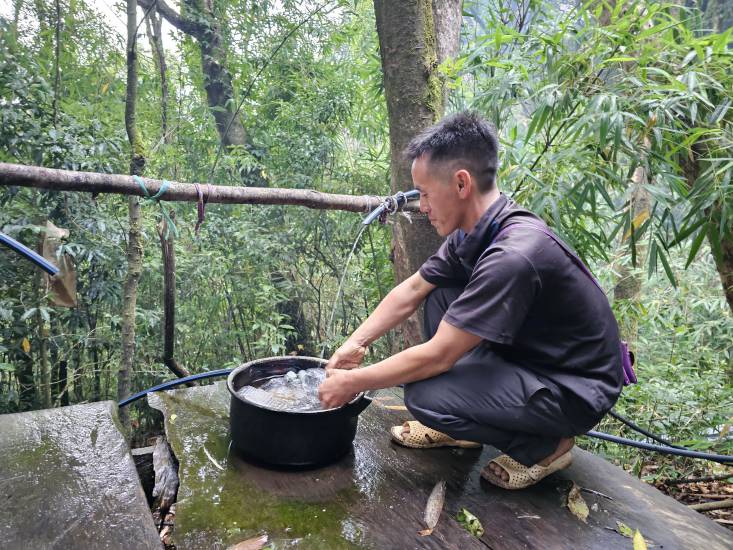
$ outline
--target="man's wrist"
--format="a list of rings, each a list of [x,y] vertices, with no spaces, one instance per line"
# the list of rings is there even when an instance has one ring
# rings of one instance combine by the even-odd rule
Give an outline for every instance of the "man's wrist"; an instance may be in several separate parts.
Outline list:
[[[370,340],[365,337],[355,336],[357,335],[353,335],[350,339],[352,343],[358,347],[368,348],[371,342]]]
[[[364,391],[363,383],[364,383],[361,369],[356,369],[347,371],[348,377],[347,385],[350,392],[353,393],[359,393]]]

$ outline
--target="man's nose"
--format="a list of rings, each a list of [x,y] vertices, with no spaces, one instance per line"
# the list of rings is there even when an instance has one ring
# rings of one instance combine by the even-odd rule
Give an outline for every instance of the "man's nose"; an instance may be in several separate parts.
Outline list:
[[[428,201],[421,196],[419,200],[419,206],[420,212],[424,213],[428,213],[429,209]]]

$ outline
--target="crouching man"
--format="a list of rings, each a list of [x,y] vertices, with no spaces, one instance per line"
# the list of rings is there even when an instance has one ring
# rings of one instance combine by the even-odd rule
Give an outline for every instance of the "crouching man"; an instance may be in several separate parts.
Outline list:
[[[474,113],[461,113],[448,117],[415,138],[407,148],[415,188],[420,191],[420,208],[445,241],[419,271],[394,288],[330,359],[319,395],[325,408],[343,405],[359,392],[404,384],[405,404],[416,420],[392,428],[391,437],[399,444],[417,449],[449,446],[476,447],[488,443],[504,452],[481,471],[484,479],[506,489],[524,488],[571,463],[574,437],[592,428],[611,408],[620,394],[623,377],[617,325],[606,297],[576,257],[539,218],[499,193],[496,182],[498,145],[495,128]],[[359,369],[368,345],[411,316],[424,301],[425,343],[411,347],[380,362]]]

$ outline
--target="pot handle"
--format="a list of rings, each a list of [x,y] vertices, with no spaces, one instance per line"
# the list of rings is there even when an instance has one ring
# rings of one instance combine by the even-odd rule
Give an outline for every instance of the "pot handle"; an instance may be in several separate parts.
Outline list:
[[[379,393],[375,390],[369,391],[364,394],[361,399],[353,403],[349,404],[344,407],[345,412],[351,415],[357,416],[371,404],[373,399]]]

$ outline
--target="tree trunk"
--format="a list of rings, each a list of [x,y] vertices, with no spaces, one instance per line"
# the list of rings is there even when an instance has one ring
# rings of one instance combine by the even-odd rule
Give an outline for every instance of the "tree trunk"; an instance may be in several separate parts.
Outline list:
[[[164,276],[164,308],[163,331],[164,342],[163,349],[163,362],[177,377],[185,377],[191,375],[186,369],[178,364],[174,357],[175,339],[175,306],[176,284],[174,236],[164,217],[157,228],[161,245]],[[170,209],[170,216],[173,221],[174,211]]]
[[[8,51],[12,54],[14,53],[16,45],[17,45],[19,16],[23,6],[23,0],[14,0],[13,7],[13,18],[10,24],[8,35]]]
[[[157,14],[156,10],[151,10],[146,19],[146,26],[150,40],[154,63],[159,73],[161,81],[161,132],[163,142],[167,144],[171,142],[171,137],[168,131],[168,92],[167,67],[162,39],[162,33],[161,28],[162,20]]]
[[[422,130],[438,121],[443,114],[445,101],[445,86],[436,69],[445,56],[454,55],[458,48],[461,17],[461,0],[408,0],[397,2],[386,0],[374,0],[389,120],[391,157],[390,161],[391,187],[393,192],[412,189],[411,164],[404,159],[403,152],[410,140]],[[394,226],[393,239],[396,282],[400,282],[415,273],[426,259],[438,249],[441,240],[424,215],[417,215],[411,222],[400,216]],[[405,343],[411,346],[422,341],[421,314],[408,319],[403,325]]]
[[[20,350],[17,354],[14,364],[16,365],[16,372],[19,388],[19,395],[18,410],[21,412],[37,409],[37,404],[33,371],[33,362],[32,357],[29,352],[25,352],[25,350]]]
[[[715,247],[714,243],[719,240],[720,244],[719,254],[714,255],[715,263],[721,282],[726,300],[733,315],[733,229],[727,228],[726,233],[723,238],[719,238],[713,237],[713,232],[719,233],[721,220],[721,209],[719,205],[712,208],[711,219],[718,223],[710,223],[708,231],[708,241]]]
[[[618,279],[614,289],[614,301],[623,302],[629,306],[627,313],[619,319],[621,337],[634,349],[638,336],[638,316],[636,311],[638,306],[642,283],[642,276],[641,269],[645,256],[646,248],[635,241],[633,252],[629,247],[629,241],[635,238],[634,232],[638,230],[649,217],[651,209],[651,196],[646,186],[651,181],[647,169],[647,159],[645,154],[640,160],[640,164],[635,170],[632,177],[632,188],[628,206],[630,221],[629,229],[621,236],[620,251],[623,256],[619,262],[615,270],[618,274]],[[644,151],[648,151],[650,146],[649,140],[645,140]],[[628,262],[628,255],[632,255],[632,263]]]
[[[131,196],[128,200],[129,228],[127,247],[127,259],[128,267],[123,289],[122,324],[122,356],[118,376],[118,401],[128,397],[131,389],[131,375],[133,367],[135,348],[135,315],[138,284],[142,269],[142,259],[143,251],[141,237],[141,220],[139,198]],[[137,68],[136,57],[136,16],[137,0],[127,0],[127,83],[125,123],[131,151],[130,173],[137,176],[143,173],[145,162],[141,140],[136,125]],[[120,413],[120,420],[124,426],[129,427],[129,414],[127,408],[121,408]]]
[[[41,309],[44,305],[44,297],[43,280],[42,275],[39,271],[35,277],[36,297],[36,313],[38,352],[38,359],[37,361],[39,380],[38,394],[40,403],[43,408],[49,408],[52,406],[51,397],[51,376],[49,358],[48,342],[49,332],[44,319],[41,313]]]
[[[52,110],[53,108],[53,125],[55,129],[57,127],[58,109],[58,103],[60,91],[61,78],[60,59],[60,53],[61,31],[62,24],[60,0],[55,0],[56,19],[55,26],[55,61],[54,92]]]
[[[708,220],[707,227],[707,238],[712,250],[717,270],[722,284],[724,295],[731,311],[733,314],[733,228],[729,227],[723,228],[722,236],[721,238],[722,208],[720,204],[715,204],[704,211]],[[689,153],[683,151],[680,161],[689,190],[693,189],[701,172],[700,159],[703,155],[703,146],[700,142],[692,143]],[[720,249],[716,246],[719,241]]]

